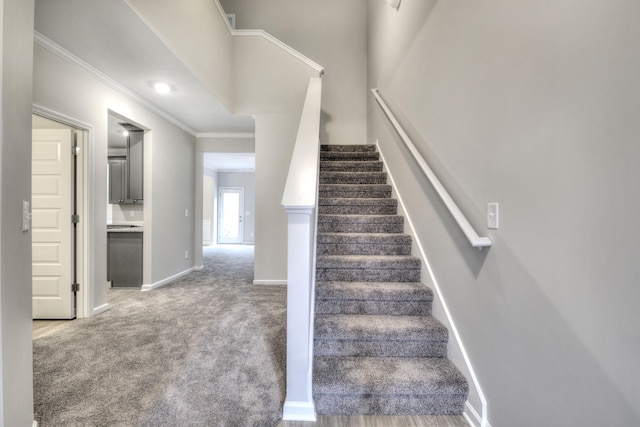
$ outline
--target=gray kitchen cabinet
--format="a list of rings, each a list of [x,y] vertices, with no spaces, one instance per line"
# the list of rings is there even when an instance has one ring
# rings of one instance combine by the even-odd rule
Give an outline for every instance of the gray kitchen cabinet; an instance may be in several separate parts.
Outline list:
[[[109,204],[118,204],[125,203],[126,197],[125,185],[126,181],[126,177],[127,163],[126,159],[110,158],[109,161]]]
[[[143,257],[143,232],[108,232],[107,280],[112,282],[112,287],[139,287],[142,285]]]

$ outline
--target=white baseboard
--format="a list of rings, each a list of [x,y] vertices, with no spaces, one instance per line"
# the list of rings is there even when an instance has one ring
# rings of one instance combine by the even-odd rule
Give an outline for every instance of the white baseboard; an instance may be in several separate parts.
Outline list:
[[[313,402],[297,402],[285,401],[283,409],[283,421],[302,421],[315,422],[317,419]]]
[[[108,310],[110,304],[106,303],[102,305],[94,308],[92,311],[92,316],[94,316],[102,313]]]
[[[193,267],[189,269],[177,274],[152,284],[148,284],[142,285],[141,290],[144,292],[153,290],[159,288],[168,284],[194,271],[197,267]]]
[[[254,280],[253,283],[255,285],[287,285],[287,280]]]
[[[32,427],[38,427],[38,422],[34,420],[32,424]]]
[[[194,271],[202,271],[204,268],[204,266],[202,265],[198,266],[193,267]]]
[[[468,424],[472,427],[492,427],[485,419],[484,424],[481,416],[478,412],[472,405],[469,401],[465,401],[465,409],[463,415]]]

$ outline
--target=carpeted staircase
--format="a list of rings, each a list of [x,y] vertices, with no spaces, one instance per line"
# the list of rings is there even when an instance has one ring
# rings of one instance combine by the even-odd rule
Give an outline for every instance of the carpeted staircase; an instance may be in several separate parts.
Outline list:
[[[391,186],[386,184],[386,174],[374,145],[323,145],[321,149],[318,223],[317,272],[313,394],[318,414],[362,414],[461,414],[468,394],[468,384],[464,377],[446,357],[448,330],[431,315],[432,291],[420,281],[421,260],[411,255],[411,237],[403,234],[403,217],[397,215],[397,201],[391,198]]]

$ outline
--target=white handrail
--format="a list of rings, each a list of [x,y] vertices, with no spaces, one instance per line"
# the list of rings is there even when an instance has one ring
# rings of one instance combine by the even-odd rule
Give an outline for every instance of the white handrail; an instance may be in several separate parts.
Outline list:
[[[317,71],[320,77],[324,76],[325,69],[320,65],[281,41],[270,34],[263,30],[257,29],[239,30],[231,27],[224,10],[219,1],[220,0],[213,0],[219,12],[221,17],[225,22],[229,31],[232,36],[253,36],[260,37],[268,41]]]
[[[372,89],[374,96],[395,129],[425,174],[463,232],[473,247],[480,248],[488,247],[492,246],[492,241],[487,237],[480,237],[476,232],[430,167],[426,162],[389,108],[380,95],[378,89]]]

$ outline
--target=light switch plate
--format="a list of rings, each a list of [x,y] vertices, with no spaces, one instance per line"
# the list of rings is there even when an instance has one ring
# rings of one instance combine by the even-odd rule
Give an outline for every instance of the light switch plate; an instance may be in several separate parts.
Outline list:
[[[22,231],[24,232],[30,230],[31,216],[30,203],[27,201],[23,201],[22,204],[23,218]]]
[[[499,203],[487,203],[487,225],[488,229],[499,229]]]

